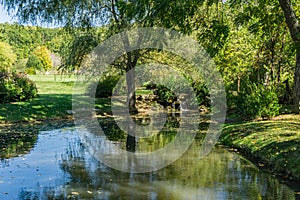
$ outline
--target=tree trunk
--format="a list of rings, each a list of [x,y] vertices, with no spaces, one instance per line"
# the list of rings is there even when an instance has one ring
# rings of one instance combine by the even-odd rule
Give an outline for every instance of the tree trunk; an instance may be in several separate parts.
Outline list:
[[[294,87],[293,106],[294,104],[293,108],[294,112],[298,114],[299,113],[299,109],[300,93],[300,51],[298,48],[296,58],[296,66],[294,76]]]
[[[296,16],[295,12],[293,8],[290,0],[279,0],[280,5],[282,9],[283,10],[287,25],[289,29],[291,36],[296,47],[296,63],[294,75],[294,85],[293,106],[293,110],[295,113],[299,113],[299,109],[300,91],[300,40],[300,30],[299,23]]]
[[[136,105],[136,101],[135,84],[135,69],[133,68],[127,72],[126,75],[127,93],[127,103],[129,110],[130,114],[136,114],[137,112]]]
[[[241,79],[239,74],[238,76],[237,85],[237,92],[240,93],[240,83]]]

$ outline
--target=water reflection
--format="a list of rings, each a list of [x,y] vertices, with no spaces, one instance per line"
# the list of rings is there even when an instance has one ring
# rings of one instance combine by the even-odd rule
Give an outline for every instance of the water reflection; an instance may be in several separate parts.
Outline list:
[[[107,140],[107,136],[110,135],[112,130],[108,130],[105,135],[98,129],[93,126],[81,126],[77,128],[82,142],[91,154],[100,161],[113,168],[122,171],[138,173],[141,173],[158,170],[170,164],[179,158],[189,147],[198,130],[198,122],[196,121],[199,115],[195,112],[186,112],[179,118],[168,117],[166,122],[162,127],[162,131],[153,130],[149,127],[147,132],[142,127],[136,128],[138,124],[136,123],[129,123],[127,118],[120,118],[124,121],[121,129],[130,134],[127,137],[125,145],[123,145],[119,142],[114,140],[113,141]],[[147,133],[147,137],[148,141],[144,138],[146,137],[140,133]],[[159,119],[161,118],[154,115],[154,118]],[[154,119],[152,117],[150,123]],[[151,146],[147,144],[151,142]],[[158,148],[150,148],[154,146]],[[144,148],[144,151],[139,151]],[[125,149],[121,147],[125,146]]]
[[[0,134],[0,158],[3,162],[3,158],[10,158],[15,157],[29,153],[32,148],[33,148],[35,143],[37,140],[37,134],[33,133],[32,134],[19,132],[21,133],[12,133],[8,132],[10,133],[4,133]]]
[[[0,199],[149,199],[153,200],[160,199],[178,200],[183,199],[295,199],[295,192],[271,176],[261,172],[252,164],[242,157],[223,148],[215,148],[208,156],[201,160],[198,159],[201,141],[195,141],[188,151],[178,160],[167,167],[155,172],[137,174],[121,172],[107,167],[96,160],[87,150],[79,139],[75,130],[70,128],[44,132],[40,134],[35,148],[29,154],[9,159],[9,166],[0,164]],[[151,145],[146,142],[139,142],[137,147],[144,144]],[[118,144],[124,147],[126,140]],[[148,148],[138,147],[144,150]]]

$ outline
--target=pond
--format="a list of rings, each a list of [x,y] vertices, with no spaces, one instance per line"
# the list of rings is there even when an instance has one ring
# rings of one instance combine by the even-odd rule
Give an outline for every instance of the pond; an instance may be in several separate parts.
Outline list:
[[[199,159],[198,154],[202,139],[196,139],[186,153],[179,159],[170,165],[157,171],[145,173],[134,173],[122,172],[109,168],[94,158],[82,143],[75,128],[70,127],[54,130],[41,132],[30,149],[26,144],[25,153],[21,153],[17,156],[2,158],[0,165],[0,199],[132,199],[171,200],[192,199],[297,199],[295,191],[269,174],[263,173],[245,158],[220,146],[215,147],[211,153],[203,159]],[[148,143],[143,149],[153,144]],[[121,145],[125,140],[120,140]]]

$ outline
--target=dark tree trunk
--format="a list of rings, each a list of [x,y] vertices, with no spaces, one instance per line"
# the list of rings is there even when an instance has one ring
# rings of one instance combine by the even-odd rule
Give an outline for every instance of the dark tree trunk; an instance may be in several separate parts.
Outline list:
[[[240,93],[240,85],[241,79],[240,75],[238,75],[237,86],[237,92]]]
[[[135,136],[129,135],[127,135],[126,146],[126,150],[131,152],[135,152],[136,150],[136,143],[135,138],[136,140]]]
[[[128,121],[127,134],[128,132],[126,143],[126,150],[131,152],[135,152],[136,150],[136,144],[135,129],[133,124]]]
[[[135,84],[135,72],[134,68],[132,69],[126,73],[126,77],[127,91],[127,103],[129,110],[130,114],[136,114],[137,112],[136,105],[136,101]]]
[[[296,57],[296,66],[294,76],[294,94],[293,98],[294,104],[293,102],[294,106],[293,109],[295,113],[299,113],[299,109],[300,93],[300,50],[298,49]]]
[[[289,29],[291,36],[296,47],[297,54],[296,57],[296,63],[294,75],[294,85],[293,104],[293,110],[295,113],[299,113],[299,109],[300,91],[300,40],[300,30],[299,23],[296,16],[295,12],[293,8],[290,0],[279,0],[280,5],[282,9],[283,10],[287,25]]]

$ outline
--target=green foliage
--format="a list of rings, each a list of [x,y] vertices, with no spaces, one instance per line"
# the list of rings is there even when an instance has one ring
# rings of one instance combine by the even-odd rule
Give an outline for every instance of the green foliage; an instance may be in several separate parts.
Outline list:
[[[162,85],[158,85],[154,91],[153,93],[158,96],[158,102],[165,106],[170,105],[172,105],[173,102],[177,100],[175,93],[170,89]]]
[[[35,55],[31,55],[28,59],[27,63],[26,64],[26,71],[24,71],[28,74],[36,74],[36,70],[42,70],[43,66],[42,63],[39,58]]]
[[[70,36],[66,31],[58,28],[44,28],[36,26],[24,26],[17,23],[11,24],[5,23],[0,25],[0,41],[4,41],[8,43],[12,46],[16,53],[18,60],[28,58],[32,54],[32,50],[40,46],[45,46],[53,52],[61,55],[61,47],[69,40]]]
[[[112,93],[114,88],[119,80],[120,76],[117,72],[116,74],[108,74],[104,76],[101,77],[99,81],[96,85],[96,89],[93,87],[94,85],[89,87],[87,92],[90,94],[91,94],[95,91],[96,91],[95,95],[95,97],[104,98],[106,98],[112,96]]]
[[[0,42],[0,71],[9,71],[9,70],[16,61],[17,57],[13,49],[8,43],[4,42]]]
[[[34,75],[37,74],[37,70],[33,67],[28,67],[27,69],[26,67],[25,73],[30,75]]]
[[[41,64],[43,70],[47,71],[48,70],[52,68],[52,61],[50,57],[50,52],[47,47],[43,46],[39,46],[35,49],[34,54],[37,57]]]
[[[35,83],[28,78],[23,74],[18,74],[14,73],[10,74],[10,73],[9,73],[4,72],[0,73],[0,103],[11,102],[21,101],[25,101],[36,97],[37,95],[37,89]]]
[[[268,86],[252,84],[244,91],[239,94],[238,95],[235,100],[236,102],[236,108],[240,114],[247,118],[248,119],[252,119],[260,117],[264,119],[273,117],[279,114],[280,105],[278,104],[278,100],[277,95],[274,88],[270,86]]]
[[[170,105],[176,101],[178,100],[178,98],[175,93],[174,91],[178,91],[180,90],[178,87],[179,85],[179,88],[181,84],[177,83],[177,87],[178,88],[173,87],[175,88],[171,89],[162,85],[157,85],[150,83],[145,84],[147,85],[143,85],[148,89],[154,89],[154,94],[157,95],[158,99],[158,102],[165,106]],[[200,106],[201,105],[208,107],[210,106],[210,104],[209,91],[207,87],[204,83],[194,83],[193,82],[192,87],[194,91],[198,102],[196,103]],[[176,83],[175,79],[174,82]]]
[[[210,96],[209,91],[206,85],[207,84],[201,83],[194,83],[193,86],[193,88],[195,92],[197,100],[199,105],[202,105],[206,107],[210,107],[211,103],[210,100]]]
[[[14,64],[14,68],[16,72],[19,72],[24,73],[26,68],[26,65],[28,61],[28,59],[20,59]]]
[[[36,74],[37,69],[38,70],[40,71],[42,70],[46,71],[52,68],[52,61],[50,57],[50,51],[44,46],[40,46],[36,48],[32,55],[29,56],[26,66],[26,72],[30,74]]]
[[[66,71],[69,70],[73,71],[81,67],[85,59],[87,59],[87,55],[98,45],[98,38],[96,34],[88,33],[78,36],[75,35],[73,39],[70,42],[65,48],[64,51],[68,51],[63,55],[63,62],[62,69]]]

